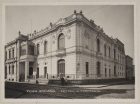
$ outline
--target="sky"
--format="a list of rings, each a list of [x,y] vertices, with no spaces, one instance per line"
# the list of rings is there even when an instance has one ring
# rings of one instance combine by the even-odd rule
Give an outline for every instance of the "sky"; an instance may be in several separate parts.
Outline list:
[[[64,18],[72,14],[73,14],[74,10],[78,12],[83,11],[83,15],[87,18],[89,19],[93,19],[97,25],[102,26],[104,31],[108,36],[112,36],[113,38],[117,38],[123,42],[125,46],[125,53],[133,58],[134,58],[134,13],[134,9],[132,5],[59,5],[33,6],[27,5],[29,6],[6,6],[5,11],[5,30],[6,36],[5,34],[6,42],[5,40],[6,43],[11,41],[15,39],[18,35],[18,31],[20,30],[22,34],[28,34],[34,31],[34,30],[39,31],[42,29],[46,28],[50,23],[50,22],[54,23],[55,22],[61,18]]]

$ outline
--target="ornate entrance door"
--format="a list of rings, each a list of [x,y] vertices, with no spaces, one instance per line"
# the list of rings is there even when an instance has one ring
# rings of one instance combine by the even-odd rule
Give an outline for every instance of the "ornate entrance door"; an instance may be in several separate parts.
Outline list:
[[[58,61],[58,76],[63,77],[65,76],[65,61],[66,60],[62,59]]]

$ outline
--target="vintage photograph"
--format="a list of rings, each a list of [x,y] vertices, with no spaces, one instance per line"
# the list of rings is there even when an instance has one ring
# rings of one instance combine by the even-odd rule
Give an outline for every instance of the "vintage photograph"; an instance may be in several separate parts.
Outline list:
[[[5,58],[4,62],[5,68],[4,72],[5,78],[5,99],[75,99],[135,99],[135,72],[134,49],[134,5],[6,5],[5,8],[5,48],[4,46]]]

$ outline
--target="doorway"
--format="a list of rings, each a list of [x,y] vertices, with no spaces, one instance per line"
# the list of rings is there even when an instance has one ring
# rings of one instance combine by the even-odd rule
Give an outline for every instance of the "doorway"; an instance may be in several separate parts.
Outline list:
[[[47,78],[48,80],[47,68],[48,67],[44,67],[44,78]]]
[[[63,77],[65,76],[65,60],[64,59],[60,59],[58,62],[58,76]]]

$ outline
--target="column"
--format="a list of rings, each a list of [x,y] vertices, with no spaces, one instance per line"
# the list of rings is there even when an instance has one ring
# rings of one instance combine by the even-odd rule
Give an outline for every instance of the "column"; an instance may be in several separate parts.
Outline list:
[[[27,76],[29,75],[28,70],[29,72],[29,61],[26,61],[25,64],[25,81],[27,81]]]
[[[27,41],[26,48],[26,55],[28,55],[28,43]]]

